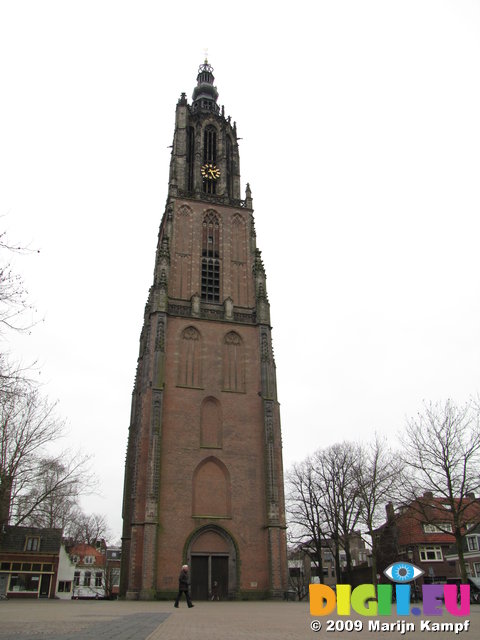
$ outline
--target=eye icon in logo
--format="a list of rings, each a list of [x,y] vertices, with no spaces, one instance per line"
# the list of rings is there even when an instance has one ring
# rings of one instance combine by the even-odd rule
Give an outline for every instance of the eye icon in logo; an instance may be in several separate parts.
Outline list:
[[[414,565],[407,562],[397,562],[392,564],[384,570],[384,573],[389,580],[398,583],[407,583],[419,577],[425,572]]]

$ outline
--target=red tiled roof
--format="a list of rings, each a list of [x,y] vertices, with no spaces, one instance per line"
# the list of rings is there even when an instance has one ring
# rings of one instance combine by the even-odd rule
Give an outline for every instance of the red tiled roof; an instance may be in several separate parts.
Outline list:
[[[400,546],[411,544],[426,544],[430,543],[452,545],[455,541],[454,534],[444,533],[426,533],[423,527],[424,523],[453,523],[452,513],[445,504],[446,500],[439,498],[423,497],[418,499],[400,513],[395,515],[398,533],[398,542]],[[469,503],[466,508],[462,517],[463,521],[474,521],[480,519],[480,504],[475,500],[468,499]]]

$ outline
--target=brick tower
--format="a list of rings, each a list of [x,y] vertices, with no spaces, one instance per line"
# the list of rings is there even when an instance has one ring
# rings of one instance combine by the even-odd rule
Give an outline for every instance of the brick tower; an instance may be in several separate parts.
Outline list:
[[[245,199],[241,199],[237,127],[218,105],[212,67],[206,62],[200,66],[191,106],[183,93],[177,104],[166,208],[159,230],[153,282],[146,304],[132,404],[125,474],[123,513],[123,543],[121,593],[128,598],[170,597],[177,590],[180,565],[186,561],[191,567],[192,598],[205,599],[215,591],[221,599],[280,597],[286,588],[287,572],[281,434],[265,270],[256,244],[251,191],[247,183]]]

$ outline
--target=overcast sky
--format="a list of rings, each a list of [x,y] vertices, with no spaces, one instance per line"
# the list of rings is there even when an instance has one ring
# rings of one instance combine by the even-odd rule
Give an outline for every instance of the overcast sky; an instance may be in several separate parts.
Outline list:
[[[144,306],[152,279],[157,234],[165,204],[176,101],[184,90],[190,98],[206,47],[225,113],[238,123],[243,191],[248,181],[252,188],[258,242],[266,267],[282,418],[285,469],[317,448],[346,439],[369,439],[375,431],[393,436],[404,429],[406,418],[421,410],[423,400],[465,400],[479,391],[480,369],[480,2],[472,1],[412,0],[208,3],[3,0],[0,9],[0,223],[10,239],[40,249],[40,254],[15,258],[15,267],[22,275],[43,322],[27,337],[9,336],[10,350],[26,362],[37,359],[45,389],[67,421],[70,443],[92,453],[101,495],[83,499],[84,510],[106,514],[115,539],[120,536],[124,464],[133,384]]]

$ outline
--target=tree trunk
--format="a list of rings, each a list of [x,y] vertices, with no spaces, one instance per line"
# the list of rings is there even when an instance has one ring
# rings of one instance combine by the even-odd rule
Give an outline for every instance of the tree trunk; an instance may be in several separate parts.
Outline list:
[[[13,477],[8,475],[0,474],[0,526],[4,525],[8,525],[10,513],[11,495],[13,484]]]
[[[455,536],[457,549],[462,583],[468,583],[468,581],[465,563],[463,547],[463,537],[461,534],[460,530],[456,527]]]
[[[319,573],[319,579],[321,584],[325,583],[324,582],[323,567],[323,562],[321,546],[321,540],[319,544],[320,545],[316,544],[315,553],[315,562],[317,566]]]
[[[372,584],[376,586],[377,584],[377,545],[373,531],[369,531],[369,535],[371,536],[372,544],[372,551],[371,558],[372,564],[371,568],[372,574]]]

